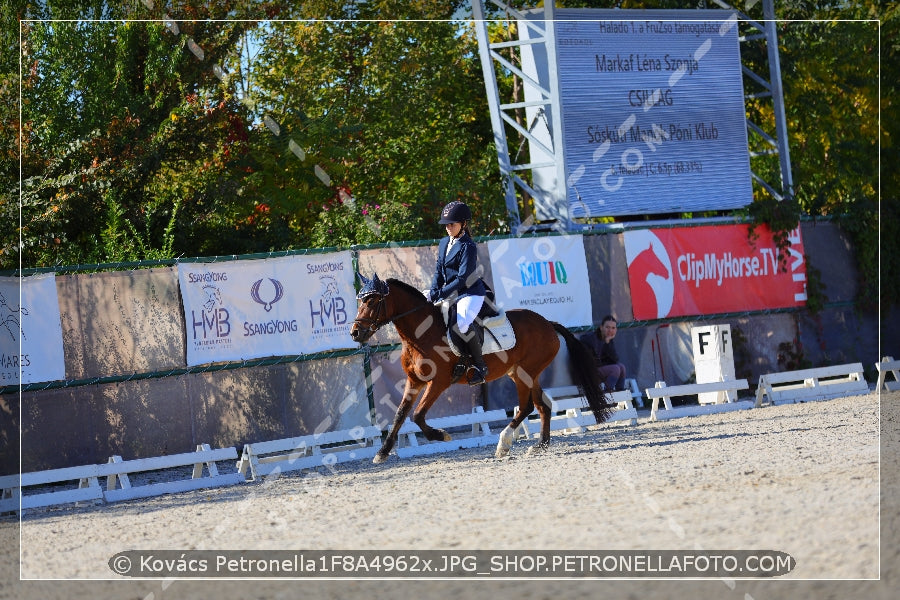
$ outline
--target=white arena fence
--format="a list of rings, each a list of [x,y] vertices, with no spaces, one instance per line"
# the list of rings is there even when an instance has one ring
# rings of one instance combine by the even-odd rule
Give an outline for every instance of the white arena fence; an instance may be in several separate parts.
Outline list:
[[[107,463],[57,469],[0,477],[0,514],[65,504],[102,504],[243,483],[287,473],[326,469],[337,464],[370,459],[374,456],[386,431],[375,427],[357,427],[347,430],[246,444],[240,457],[234,447],[211,449],[208,444],[198,445],[195,452],[124,461],[118,456],[111,457]],[[654,421],[736,410],[747,410],[780,404],[824,400],[870,393],[860,362],[819,368],[766,374],[760,378],[755,400],[727,400],[732,394],[720,394],[721,402],[673,407],[670,401],[673,396],[695,395],[713,391],[732,391],[748,389],[746,380],[667,386],[662,382],[646,390],[653,404],[649,415],[641,416],[634,407],[630,390],[614,393],[619,408],[607,422],[633,426]],[[494,446],[511,415],[505,410],[485,411],[478,407],[470,413],[428,420],[431,425],[452,432],[453,441],[427,441],[419,435],[419,428],[408,420],[401,429],[397,455],[402,459],[470,448]],[[544,401],[552,408],[551,431],[577,435],[592,427],[597,427],[586,400],[574,386],[544,389]],[[534,412],[517,430],[518,437],[539,437],[540,423]],[[130,475],[158,472],[157,482],[133,484]],[[879,363],[879,373],[900,368],[889,356]],[[220,474],[218,463],[236,461],[234,472]],[[664,400],[664,410],[658,405],[660,399]],[[192,469],[187,478],[185,467]]]

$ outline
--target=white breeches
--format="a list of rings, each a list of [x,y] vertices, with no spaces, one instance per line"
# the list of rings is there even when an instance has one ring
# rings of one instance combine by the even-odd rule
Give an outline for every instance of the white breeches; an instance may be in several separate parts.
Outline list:
[[[466,333],[474,320],[477,316],[481,309],[484,301],[484,296],[471,295],[462,297],[458,300],[456,305],[457,315],[457,326],[460,333]]]

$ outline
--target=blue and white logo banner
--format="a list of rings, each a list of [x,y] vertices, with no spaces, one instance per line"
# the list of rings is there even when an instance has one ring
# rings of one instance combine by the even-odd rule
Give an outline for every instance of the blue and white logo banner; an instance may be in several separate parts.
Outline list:
[[[62,333],[55,274],[51,273],[22,278],[14,277],[0,277],[0,386],[65,380],[65,368]]]
[[[186,334],[186,363],[190,366],[213,362],[243,360],[275,356],[304,354],[357,347],[349,335],[356,304],[352,263],[349,251],[329,254],[211,263],[179,263],[178,274],[184,307]]]
[[[570,327],[591,326],[592,320],[589,280],[582,236],[577,235],[532,238],[517,238],[488,241],[495,295],[498,305],[507,310],[518,308],[530,309],[549,319]]]

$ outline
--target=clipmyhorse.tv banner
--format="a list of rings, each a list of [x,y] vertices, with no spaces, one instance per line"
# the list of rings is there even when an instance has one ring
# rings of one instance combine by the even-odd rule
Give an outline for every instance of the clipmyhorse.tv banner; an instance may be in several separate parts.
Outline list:
[[[212,362],[242,360],[275,356],[304,354],[356,347],[348,333],[355,311],[355,292],[350,252],[346,251],[332,254],[211,263],[179,263],[178,268],[179,283],[183,300],[186,332],[186,361],[189,366]]]
[[[55,276],[51,273],[22,278],[14,277],[0,277],[0,386],[65,380],[65,367],[61,324]]]
[[[590,326],[592,322],[591,302],[585,300],[590,297],[588,274],[582,235],[533,238],[515,238],[488,242],[496,301],[504,309],[524,308],[533,310],[548,319],[570,327]]]
[[[749,225],[724,225],[703,227],[626,231],[624,237],[634,317],[639,320],[804,306],[806,299],[806,276],[804,251],[799,227],[790,233],[790,249],[785,271],[778,262],[778,250],[770,230],[763,226],[757,227],[755,240],[749,239]]]

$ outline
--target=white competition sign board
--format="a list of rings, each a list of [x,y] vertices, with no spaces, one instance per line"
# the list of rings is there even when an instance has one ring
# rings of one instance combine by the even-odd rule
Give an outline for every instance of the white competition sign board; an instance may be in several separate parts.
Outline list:
[[[570,218],[732,209],[745,206],[753,200],[738,32],[733,10],[630,10],[558,9],[555,14],[556,73],[559,80],[566,182],[557,182],[554,168],[534,169],[535,188],[548,191],[565,184]],[[530,50],[522,57],[538,64],[525,66],[526,72],[536,71],[542,81],[550,81],[546,55]],[[529,118],[529,124],[536,122],[535,135],[549,139],[544,120]],[[532,163],[547,159],[546,155],[532,146]]]
[[[235,361],[276,356],[295,355],[357,347],[348,333],[356,312],[354,276],[350,251],[329,254],[209,263],[178,263],[178,275],[184,309],[186,333],[186,364],[190,366],[222,361]]]
[[[515,238],[488,241],[494,289],[497,304],[505,310],[522,308],[533,310],[548,319],[569,327],[592,326],[592,314],[587,264],[581,235],[568,235],[533,238]]]
[[[0,277],[0,386],[57,381],[65,379],[65,366],[61,323],[55,275],[51,273],[22,278],[14,277]]]
[[[735,372],[732,341],[730,325],[726,324],[721,325],[699,326],[691,328],[692,349],[694,358],[696,382],[701,383],[717,382],[735,379]],[[706,392],[698,394],[698,400],[700,404],[706,404],[728,402],[733,402],[737,400],[737,389],[732,391]]]

